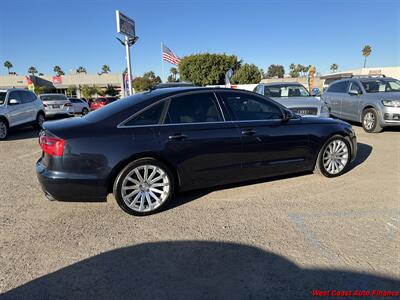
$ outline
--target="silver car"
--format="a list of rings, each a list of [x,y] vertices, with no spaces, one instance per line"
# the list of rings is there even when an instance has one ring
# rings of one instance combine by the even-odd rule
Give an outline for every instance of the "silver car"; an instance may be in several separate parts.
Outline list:
[[[329,117],[329,111],[328,107],[326,103],[310,95],[306,88],[302,84],[298,83],[269,83],[265,84],[261,83],[262,84],[257,85],[253,91],[273,99],[296,113],[303,116]]]
[[[74,114],[74,109],[72,104],[65,95],[61,94],[41,94],[39,96],[43,103],[45,110],[46,116],[49,117],[49,116],[64,115],[73,116]]]
[[[39,98],[31,91],[23,89],[8,89],[6,90],[0,90],[0,140],[5,139],[7,136],[10,128],[28,125],[33,125],[37,128],[41,128],[43,123],[45,120],[45,114],[43,105]]]
[[[342,119],[357,122],[361,122],[364,130],[369,133],[376,133],[382,131],[383,127],[394,126],[400,126],[400,81],[392,78],[384,77],[373,77],[365,76],[363,77],[354,77],[335,81],[330,85],[320,98],[329,104],[332,116]]]
[[[76,98],[69,98],[69,99],[73,106],[74,112],[75,114],[79,114],[86,115],[88,112],[89,114],[89,106],[87,102],[85,100]]]

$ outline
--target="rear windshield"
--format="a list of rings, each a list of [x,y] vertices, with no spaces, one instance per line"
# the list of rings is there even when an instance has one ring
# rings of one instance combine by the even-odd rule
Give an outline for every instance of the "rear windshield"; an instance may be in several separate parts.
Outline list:
[[[400,81],[398,80],[386,80],[376,79],[374,80],[362,81],[362,84],[364,88],[367,93],[373,93],[392,92],[399,92],[400,90]]]
[[[41,95],[40,98],[42,101],[61,100],[67,100],[67,97],[65,95],[59,94],[60,95],[56,94],[54,95]]]
[[[83,117],[90,122],[98,122],[107,118],[115,114],[117,114],[127,109],[136,103],[141,102],[149,98],[148,93],[140,93],[129,97],[121,99],[103,107],[103,108],[93,111]],[[97,101],[101,101],[101,98],[95,100]]]
[[[4,104],[6,96],[7,93],[5,92],[0,92],[0,105]]]

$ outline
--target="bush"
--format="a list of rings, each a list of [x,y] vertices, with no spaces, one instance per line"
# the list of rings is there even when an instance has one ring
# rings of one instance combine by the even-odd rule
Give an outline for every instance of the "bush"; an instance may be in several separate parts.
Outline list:
[[[239,68],[234,74],[231,79],[231,82],[235,84],[255,84],[260,82],[261,80],[261,72],[259,68],[253,64],[245,64]]]
[[[181,81],[188,81],[200,86],[211,85],[221,85],[225,84],[225,73],[230,69],[236,70],[240,65],[241,63],[235,55],[218,54],[203,53],[205,54],[195,54],[184,57],[179,64],[179,70]]]

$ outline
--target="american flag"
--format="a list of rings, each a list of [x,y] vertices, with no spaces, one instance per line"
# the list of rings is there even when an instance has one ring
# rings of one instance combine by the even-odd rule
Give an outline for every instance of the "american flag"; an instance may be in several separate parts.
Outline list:
[[[163,44],[162,47],[162,59],[172,64],[177,65],[181,62],[180,58],[175,55],[170,49]]]

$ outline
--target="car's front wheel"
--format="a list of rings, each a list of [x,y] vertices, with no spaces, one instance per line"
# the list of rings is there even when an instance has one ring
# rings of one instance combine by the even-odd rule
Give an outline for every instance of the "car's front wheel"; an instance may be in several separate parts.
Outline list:
[[[380,125],[378,117],[378,114],[376,110],[372,108],[368,108],[363,111],[362,118],[362,126],[364,130],[365,131],[369,133],[378,133],[382,131],[382,127]]]
[[[346,172],[349,166],[350,162],[350,146],[348,141],[344,137],[337,135],[335,135],[328,140],[321,149],[316,162],[315,171],[327,177],[336,177],[341,175]]]
[[[171,198],[174,191],[174,176],[166,165],[154,159],[149,158],[145,158],[134,161],[128,165],[120,172],[115,181],[113,191],[115,197],[120,207],[125,211],[131,214],[140,216],[147,215],[160,211]]]
[[[0,119],[0,140],[6,139],[6,138],[8,134],[8,127],[7,123],[3,120]]]

